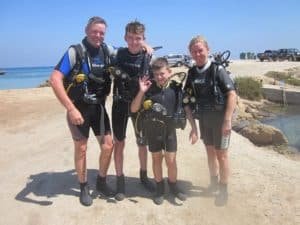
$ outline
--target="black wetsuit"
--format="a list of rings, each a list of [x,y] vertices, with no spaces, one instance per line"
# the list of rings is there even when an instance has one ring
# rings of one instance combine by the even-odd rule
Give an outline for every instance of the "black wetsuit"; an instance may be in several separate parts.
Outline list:
[[[205,145],[213,145],[219,150],[221,143],[221,137],[222,127],[226,105],[227,92],[235,89],[233,82],[226,71],[222,66],[218,66],[212,62],[208,61],[209,64],[207,69],[201,68],[195,66],[188,71],[188,77],[184,89],[185,92],[196,98],[196,104],[189,104],[194,112],[194,117],[199,119],[199,124],[201,136],[203,140]],[[219,95],[215,97],[214,90],[214,82]],[[216,98],[221,99],[220,101],[216,101]],[[216,73],[212,72],[216,68]],[[215,74],[215,79],[213,79],[213,74]]]
[[[131,54],[128,50],[128,48],[123,48],[119,49],[116,58],[116,66],[119,68],[129,76],[129,79],[115,78],[114,81],[113,93],[114,97],[112,109],[112,126],[114,135],[117,140],[121,141],[125,139],[128,120],[128,117],[131,116],[133,124],[135,124],[136,116],[138,114],[130,114],[130,105],[132,100],[138,92],[139,88],[138,77],[144,74],[148,70],[149,66],[149,61],[145,60],[145,57],[149,57],[143,52],[136,54]],[[140,145],[145,145],[142,143],[140,143],[140,137],[136,132],[137,143]]]
[[[170,81],[169,86],[161,88],[157,86],[156,83],[153,83],[150,88],[145,95],[145,101],[150,100],[152,101],[152,109],[145,110],[142,112],[143,116],[143,132],[147,138],[149,147],[149,151],[153,152],[157,152],[163,149],[169,152],[173,152],[177,151],[177,141],[176,130],[173,116],[176,110],[178,102],[177,101],[178,91],[182,91],[180,87],[180,90],[176,85],[175,81]],[[159,105],[161,105],[162,110],[156,109]]]
[[[94,94],[97,100],[97,104],[89,104],[83,100],[83,93],[80,94],[80,98],[75,101],[74,100],[74,104],[81,113],[85,122],[81,125],[76,126],[71,124],[68,117],[69,126],[74,140],[78,140],[89,137],[90,126],[96,136],[106,134],[111,131],[109,119],[108,115],[105,108],[105,102],[106,98],[110,91],[111,84],[111,80],[108,73],[105,70],[106,62],[105,57],[108,57],[102,48],[95,48],[89,44],[85,37],[82,42],[86,50],[86,56],[84,62],[81,66],[80,72],[88,76],[94,76],[101,79],[104,82],[96,82],[92,79],[88,79],[87,85],[88,95],[93,95]],[[55,69],[60,71],[65,75],[65,79],[69,79],[76,62],[77,58],[75,51],[70,48],[65,54],[58,64]]]

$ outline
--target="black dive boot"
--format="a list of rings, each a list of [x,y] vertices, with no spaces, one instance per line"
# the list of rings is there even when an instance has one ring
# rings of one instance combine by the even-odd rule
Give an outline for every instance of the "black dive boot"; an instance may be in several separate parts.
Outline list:
[[[160,205],[163,203],[164,199],[164,180],[163,180],[159,182],[156,182],[156,193],[153,200],[155,204]]]
[[[91,198],[89,187],[87,182],[83,183],[80,183],[80,203],[85,206],[89,206],[92,205],[93,201],[92,196]]]
[[[102,194],[107,197],[112,197],[114,196],[114,192],[111,189],[107,184],[106,181],[106,177],[101,177],[98,173],[96,183],[96,188],[99,193]]]
[[[147,176],[147,170],[140,170],[140,180],[143,185],[148,191],[153,192],[155,191],[155,184],[154,186],[153,182],[151,182]]]
[[[169,187],[172,194],[176,197],[182,201],[185,201],[186,200],[186,196],[178,187],[176,182],[171,182],[168,180]]]
[[[124,175],[120,175],[122,176],[117,176],[117,192],[115,196],[115,199],[119,201],[120,201],[124,200],[125,196],[125,180]]]
[[[219,187],[219,179],[218,175],[216,176],[211,176],[210,179],[210,184],[207,189],[209,192],[214,192],[218,191]]]
[[[216,197],[215,201],[215,205],[219,206],[223,206],[227,204],[228,198],[228,191],[227,184],[220,183],[219,186],[219,192],[217,196]]]

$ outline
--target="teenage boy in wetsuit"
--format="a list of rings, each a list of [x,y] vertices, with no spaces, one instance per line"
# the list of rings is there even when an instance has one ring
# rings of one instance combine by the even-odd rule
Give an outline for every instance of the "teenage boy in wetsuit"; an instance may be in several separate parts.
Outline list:
[[[139,79],[139,91],[131,104],[131,112],[137,113],[141,108],[142,102],[144,102],[151,101],[152,106],[159,105],[166,109],[164,113],[160,110],[156,111],[152,109],[143,109],[144,116],[143,129],[148,141],[149,149],[152,155],[152,161],[154,177],[156,182],[156,193],[154,197],[154,203],[159,205],[163,203],[164,197],[164,185],[162,164],[163,156],[163,149],[168,173],[168,182],[171,192],[178,198],[183,201],[186,199],[186,195],[181,191],[179,189],[177,185],[177,165],[176,161],[177,141],[176,131],[173,116],[176,109],[178,93],[178,85],[174,85],[169,79],[171,75],[171,71],[165,58],[157,58],[152,64],[151,68],[154,75],[155,82],[150,81],[149,77],[143,77]],[[180,91],[182,91],[180,86]]]
[[[120,201],[125,198],[125,180],[123,168],[125,142],[127,125],[129,116],[131,117],[133,124],[135,124],[136,114],[130,114],[129,108],[131,101],[138,91],[138,76],[139,76],[146,72],[150,62],[149,58],[150,56],[145,51],[145,33],[145,26],[136,20],[127,24],[125,30],[125,40],[127,43],[128,47],[119,49],[116,58],[116,66],[128,75],[128,79],[124,79],[120,77],[114,77],[112,116],[112,125],[114,137],[114,159],[117,178],[117,189],[115,198]],[[154,191],[155,188],[153,183],[148,179],[147,172],[147,150],[146,143],[142,142],[137,133],[136,135],[138,149],[138,153],[140,165],[140,180],[144,187],[150,191]]]
[[[199,121],[200,133],[206,148],[207,157],[211,183],[208,190],[213,191],[219,190],[216,200],[216,205],[222,205],[226,204],[228,197],[227,187],[229,174],[228,148],[230,135],[232,126],[232,118],[236,103],[236,94],[234,84],[225,70],[222,66],[215,65],[208,56],[209,52],[208,42],[201,36],[197,36],[189,42],[189,50],[193,59],[194,59],[197,65],[188,70],[188,77],[184,89],[186,93],[191,93],[196,99],[196,103],[199,110],[192,115],[192,109],[189,104],[185,106],[186,114],[191,126],[190,138],[193,144],[197,141],[198,137],[197,129],[194,116],[196,116]],[[218,97],[225,99],[223,105],[216,105],[214,91],[216,88],[218,91]],[[223,146],[222,141],[222,136],[227,138],[226,145]],[[211,71],[218,67],[215,73]],[[213,80],[215,80],[215,87],[213,84]]]
[[[74,46],[69,48],[55,68],[50,77],[50,83],[55,94],[58,99],[67,110],[67,120],[74,144],[74,155],[75,167],[80,187],[80,203],[86,206],[90,206],[93,200],[90,194],[87,176],[86,154],[90,128],[92,128],[100,147],[101,151],[99,158],[99,169],[96,182],[97,190],[106,196],[111,196],[113,193],[106,183],[106,176],[110,164],[113,148],[113,144],[109,119],[105,107],[105,100],[110,91],[111,81],[109,75],[104,69],[108,64],[105,59],[105,52],[103,43],[107,25],[105,20],[100,17],[91,17],[85,28],[86,35],[81,44],[86,51],[86,56],[80,68],[81,75],[87,77],[91,75],[104,81],[99,83],[89,78],[87,84],[89,96],[93,96],[93,102],[85,102],[89,99],[84,99],[84,94],[75,88],[74,93],[77,91],[78,99],[73,99],[72,96],[69,96],[63,84],[65,80],[73,80],[72,74],[79,60]]]

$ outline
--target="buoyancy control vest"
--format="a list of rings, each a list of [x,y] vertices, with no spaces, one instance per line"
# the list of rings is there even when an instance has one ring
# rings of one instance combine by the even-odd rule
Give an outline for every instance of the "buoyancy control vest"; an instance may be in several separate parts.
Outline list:
[[[186,118],[185,113],[182,102],[183,98],[182,83],[179,83],[174,80],[169,80],[167,87],[159,87],[154,83],[149,90],[146,92],[142,110],[144,115],[143,114],[144,119],[156,120],[160,120],[166,123],[172,124],[175,128],[179,128],[184,129],[186,125]]]
[[[226,91],[224,87],[228,84],[222,84],[220,77],[223,76],[228,76],[226,71],[223,67],[210,61],[202,68],[195,66],[190,69],[188,75],[188,79],[185,88],[185,92],[183,102],[190,105],[193,110],[193,114],[196,114],[196,116],[203,111],[224,111],[226,106]],[[233,86],[232,81],[228,86]],[[225,82],[230,82],[227,78]]]
[[[104,43],[102,43],[99,49],[95,49],[90,50],[92,47],[88,44],[86,40],[84,39],[82,44],[72,45],[69,47],[74,49],[76,54],[76,60],[74,65],[69,75],[64,78],[63,82],[67,93],[73,102],[84,102],[90,104],[97,104],[102,103],[110,92],[111,84],[111,80],[109,72],[108,67],[111,61],[107,45]]]
[[[136,95],[139,89],[139,85],[138,80],[140,76],[149,75],[151,56],[146,53],[147,52],[142,51],[137,54],[131,54],[128,50],[128,48],[122,48],[118,50],[116,61],[116,65],[112,69],[112,73],[114,77],[114,81],[113,94],[114,102],[119,100],[127,102],[131,102]]]

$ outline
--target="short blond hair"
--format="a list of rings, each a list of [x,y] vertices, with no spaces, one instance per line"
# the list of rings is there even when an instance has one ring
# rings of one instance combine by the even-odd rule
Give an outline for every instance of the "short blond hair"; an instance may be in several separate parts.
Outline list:
[[[188,48],[190,52],[192,47],[192,46],[199,42],[203,43],[206,47],[208,50],[209,48],[208,44],[204,36],[198,35],[194,37],[193,37],[189,43]]]

